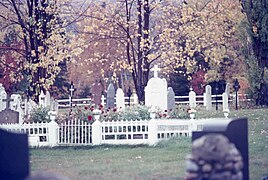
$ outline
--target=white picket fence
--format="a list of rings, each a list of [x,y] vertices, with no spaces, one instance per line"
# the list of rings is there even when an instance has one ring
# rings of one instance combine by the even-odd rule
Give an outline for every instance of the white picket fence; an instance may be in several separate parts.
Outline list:
[[[8,131],[20,133],[27,133],[29,140],[29,146],[33,147],[36,146],[74,146],[89,145],[112,144],[144,144],[155,145],[159,140],[168,139],[175,136],[191,136],[192,130],[202,130],[202,126],[208,120],[173,120],[169,119],[163,120],[157,120],[143,120],[121,121],[113,121],[105,122],[95,121],[92,125],[83,121],[75,120],[69,121],[62,124],[58,124],[53,121],[49,123],[12,124],[1,124],[0,128],[5,129]]]

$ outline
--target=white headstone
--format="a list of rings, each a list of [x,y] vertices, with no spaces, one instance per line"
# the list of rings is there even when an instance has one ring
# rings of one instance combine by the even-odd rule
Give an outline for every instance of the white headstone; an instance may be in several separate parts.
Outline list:
[[[228,95],[226,92],[222,94],[223,102],[223,111],[229,111],[228,100]]]
[[[145,105],[148,107],[155,108],[159,108],[163,111],[167,110],[167,83],[166,79],[162,79],[158,78],[157,70],[158,72],[159,70],[155,64],[154,71],[154,77],[149,80],[146,87],[145,88]]]
[[[175,94],[172,87],[168,87],[168,92],[167,96],[169,97],[167,97],[168,103],[167,102],[168,109],[169,111],[175,108]]]
[[[13,94],[11,95],[11,99],[12,99],[14,100],[10,102],[10,109],[14,110],[15,112],[17,110],[19,106],[21,106],[22,99],[20,95],[18,94]]]
[[[211,90],[212,90],[210,85],[207,85],[206,88],[206,98],[205,96],[206,100],[205,99],[206,103],[206,110],[212,110],[212,100],[211,93],[212,95]]]
[[[47,91],[45,97],[45,107],[49,107],[50,109],[51,101],[51,97],[49,91]]]
[[[2,90],[0,93],[0,111],[4,110],[5,108],[6,110],[6,102],[2,101],[7,98],[7,94],[5,90]]]
[[[196,107],[196,94],[191,88],[191,91],[189,93],[189,105],[191,109],[197,108]]]
[[[124,110],[125,108],[124,91],[123,93],[123,90],[120,88],[118,88],[116,92],[116,106],[118,110]]]
[[[43,91],[42,90],[39,96],[39,106],[46,107],[46,103],[45,98],[46,97]]]
[[[227,83],[225,89],[225,94],[226,92],[228,97],[230,94],[230,90],[231,86],[230,83]]]
[[[20,95],[18,94],[12,94],[11,96],[11,100],[12,98],[13,100],[10,104],[10,109],[15,111],[19,112],[19,123],[22,124],[24,120],[23,117],[24,119],[24,111],[21,106],[22,102],[22,99]]]
[[[30,99],[27,103],[27,110],[28,110],[27,114],[29,115],[33,110],[34,109],[37,107],[37,103]]]

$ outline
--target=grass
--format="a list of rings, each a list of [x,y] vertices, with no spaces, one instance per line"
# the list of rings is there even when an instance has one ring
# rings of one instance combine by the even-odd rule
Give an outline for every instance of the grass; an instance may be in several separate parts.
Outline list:
[[[161,142],[156,147],[151,147],[143,145],[137,146],[107,146],[103,145],[94,147],[90,146],[84,147],[64,147],[50,148],[30,149],[30,158],[31,172],[42,170],[52,172],[66,176],[72,179],[120,179],[183,179],[185,172],[185,156],[191,152],[191,139],[187,137],[181,137],[179,138]],[[252,109],[248,110],[230,111],[230,117],[248,117],[249,121],[249,135],[250,179],[255,180],[260,180],[264,176],[268,176],[268,109]],[[213,111],[209,112],[203,111],[197,112],[197,117],[203,118],[208,117],[223,117],[222,112],[218,111]]]

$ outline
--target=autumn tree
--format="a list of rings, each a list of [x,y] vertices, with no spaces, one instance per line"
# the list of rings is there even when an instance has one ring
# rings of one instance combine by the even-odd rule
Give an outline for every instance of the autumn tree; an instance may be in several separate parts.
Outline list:
[[[64,61],[69,59],[70,57],[68,50],[71,38],[68,37],[66,31],[64,21],[60,16],[60,9],[56,0],[49,1],[37,0],[26,0],[22,1],[14,0],[2,0],[0,3],[1,12],[0,13],[1,29],[1,37],[5,37],[10,28],[14,30],[18,41],[22,46],[18,49],[8,49],[15,52],[17,52],[15,60],[20,64],[21,74],[28,84],[27,95],[36,99],[36,95],[38,95],[41,90],[48,90],[53,83],[60,70],[59,64]],[[17,75],[13,73],[13,78],[16,79]],[[5,42],[1,41],[3,47]]]
[[[144,90],[149,78],[150,68],[156,63],[161,65],[163,74],[168,77],[170,73],[182,67],[187,69],[186,73],[190,76],[193,73],[204,68],[199,61],[202,61],[209,64],[209,70],[217,73],[220,78],[230,78],[234,75],[227,75],[219,72],[223,69],[224,64],[222,62],[224,58],[236,62],[242,61],[237,52],[237,45],[239,42],[236,36],[237,27],[243,15],[239,6],[239,1],[208,0],[198,1],[190,0],[186,2],[169,0],[164,1],[144,0],[126,0],[122,1],[109,1],[93,3],[86,15],[84,20],[80,25],[80,31],[81,37],[91,44],[85,49],[84,54],[86,58],[81,59],[82,64],[88,63],[90,70],[90,75],[94,76],[96,71],[101,72],[106,78],[110,76],[120,76],[121,73],[131,74],[139,100],[144,101]],[[241,73],[236,71],[237,76]]]

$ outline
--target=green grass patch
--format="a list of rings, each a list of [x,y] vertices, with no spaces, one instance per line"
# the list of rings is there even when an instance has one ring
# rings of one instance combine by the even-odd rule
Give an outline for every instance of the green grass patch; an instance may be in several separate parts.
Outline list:
[[[67,176],[71,179],[120,179],[183,179],[185,172],[185,156],[191,152],[191,137],[179,137],[158,143],[155,147],[150,147],[146,145],[125,146],[116,146],[106,145],[96,146],[74,147],[39,148],[30,150],[30,158],[31,172],[40,171],[42,170],[56,173]],[[268,175],[268,109],[252,109],[248,110],[231,111],[229,117],[248,117],[249,121],[249,139],[250,179],[257,180]],[[197,113],[197,118],[219,117],[223,117],[222,111],[213,111],[211,112],[201,111]]]

